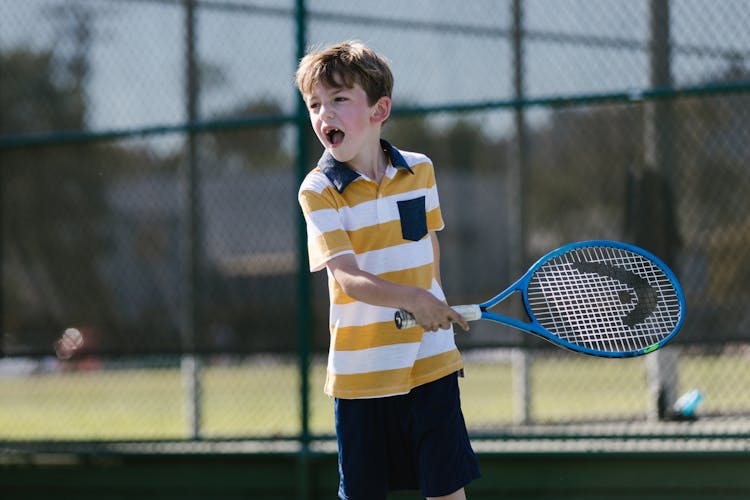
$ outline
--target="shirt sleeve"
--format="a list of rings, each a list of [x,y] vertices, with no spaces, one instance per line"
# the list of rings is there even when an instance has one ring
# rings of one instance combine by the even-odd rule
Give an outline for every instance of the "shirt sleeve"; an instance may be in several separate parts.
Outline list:
[[[337,209],[333,203],[322,194],[307,190],[301,190],[299,194],[299,202],[306,222],[307,236],[307,243],[310,271],[315,272],[323,269],[328,261],[337,256],[349,253],[354,253],[352,245],[347,232],[345,231]]]

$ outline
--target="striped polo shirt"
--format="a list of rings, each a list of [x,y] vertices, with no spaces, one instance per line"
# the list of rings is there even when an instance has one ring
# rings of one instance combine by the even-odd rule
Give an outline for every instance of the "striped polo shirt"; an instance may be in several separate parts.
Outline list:
[[[429,290],[442,301],[446,298],[433,275],[434,257],[429,231],[441,230],[443,225],[433,167],[430,159],[422,154],[400,151],[382,140],[383,148],[391,160],[380,184],[338,162],[326,151],[316,167],[308,174],[300,187],[299,200],[307,225],[310,271],[322,270],[330,259],[343,254],[354,254],[360,268],[389,281],[417,286]],[[328,271],[330,306],[330,344],[325,391],[330,396],[347,399],[381,397],[408,393],[412,388],[438,379],[462,368],[463,364],[455,343],[452,329],[426,333],[420,326],[398,331],[394,323],[394,309],[359,302],[346,295]]]

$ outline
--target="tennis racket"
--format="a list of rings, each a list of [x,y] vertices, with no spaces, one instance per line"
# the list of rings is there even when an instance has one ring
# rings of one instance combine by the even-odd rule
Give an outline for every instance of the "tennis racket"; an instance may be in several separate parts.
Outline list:
[[[629,357],[647,354],[666,344],[678,331],[684,321],[685,299],[677,278],[661,260],[641,248],[620,242],[599,240],[568,244],[543,256],[515,283],[494,297],[481,304],[455,306],[452,308],[468,321],[482,319],[498,322],[536,335],[564,348],[590,355],[608,357]],[[487,311],[515,292],[521,293],[529,321],[524,321]],[[395,317],[396,326],[400,329],[409,328],[417,324],[412,314],[404,310],[398,310]]]

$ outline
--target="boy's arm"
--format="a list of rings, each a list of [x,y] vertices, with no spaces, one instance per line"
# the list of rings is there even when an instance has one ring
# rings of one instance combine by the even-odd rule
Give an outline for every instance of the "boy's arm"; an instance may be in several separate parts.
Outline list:
[[[360,301],[375,305],[409,310],[415,317],[418,323],[427,331],[435,331],[439,329],[447,329],[454,322],[459,324],[463,329],[468,331],[469,325],[463,318],[446,304],[426,290],[418,287],[393,283],[368,272],[361,270],[353,254],[345,254],[332,259],[326,264],[334,278],[348,296]]]

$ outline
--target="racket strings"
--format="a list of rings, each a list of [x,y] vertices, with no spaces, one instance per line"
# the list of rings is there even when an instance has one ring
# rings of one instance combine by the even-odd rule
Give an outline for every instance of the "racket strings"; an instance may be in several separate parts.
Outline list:
[[[639,254],[618,248],[602,247],[587,247],[572,250],[550,260],[537,270],[531,280],[527,290],[529,307],[536,320],[546,329],[559,338],[569,343],[595,350],[611,352],[623,352],[640,350],[659,342],[669,336],[678,323],[681,312],[679,298],[672,283],[663,270]]]

